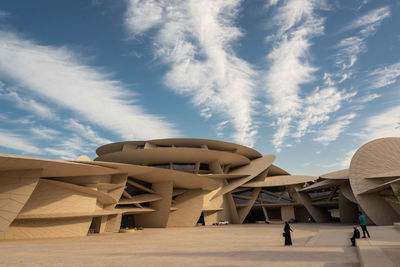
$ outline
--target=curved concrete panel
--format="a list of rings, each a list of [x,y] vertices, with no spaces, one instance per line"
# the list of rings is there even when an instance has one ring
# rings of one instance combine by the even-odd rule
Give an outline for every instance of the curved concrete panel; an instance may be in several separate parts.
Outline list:
[[[122,199],[117,203],[120,205],[124,205],[140,203],[149,202],[160,200],[162,199],[162,197],[156,194],[143,194],[139,195],[136,195],[131,197],[131,199]]]
[[[91,223],[92,219],[91,217],[79,217],[77,218],[46,219],[40,220],[35,219],[29,220],[15,220],[7,230],[2,234],[0,234],[0,239],[24,239],[47,238],[75,237],[86,236]]]
[[[340,187],[340,190],[344,197],[350,201],[357,204],[357,201],[350,186],[350,184],[345,184]]]
[[[205,190],[212,190],[216,189],[219,185],[219,183],[213,179],[201,177],[201,176],[191,173],[167,169],[152,167],[110,162],[94,161],[87,164],[90,164],[113,168],[121,172],[126,173],[130,176],[150,183],[154,183],[163,182],[169,180],[173,182],[175,187],[182,188],[192,189],[201,188]]]
[[[359,194],[370,189],[385,183],[379,179],[367,179],[366,177],[398,170],[400,165],[400,138],[382,138],[370,142],[362,146],[355,154],[352,159],[350,166],[350,185],[357,201],[368,217],[377,225],[388,225],[400,220],[400,214],[396,213],[394,209],[377,193],[362,195]]]
[[[258,158],[262,156],[259,152],[251,148],[236,144],[228,142],[213,140],[206,139],[184,138],[171,138],[169,139],[160,139],[144,141],[136,141],[120,142],[109,144],[99,147],[96,151],[97,155],[102,155],[118,151],[122,151],[124,145],[129,145],[135,147],[138,145],[144,146],[146,142],[148,142],[157,146],[166,146],[187,147],[191,147],[200,148],[204,145],[206,145],[208,149],[214,150],[218,150],[236,153],[244,156],[250,159]]]
[[[7,171],[0,172],[0,233],[5,231],[14,220],[20,212],[28,200],[37,185],[42,169],[37,170],[29,170]]]
[[[21,215],[47,214],[62,213],[75,213],[94,212],[96,208],[96,196],[85,192],[76,191],[74,187],[65,187],[64,183],[56,181],[40,180],[33,193],[21,211]]]
[[[367,194],[376,193],[385,189],[387,189],[391,188],[397,184],[400,184],[400,178],[399,178],[392,180],[388,182],[385,182],[377,186],[373,187],[370,188],[370,189],[360,192],[359,191],[359,195],[363,195]]]
[[[247,176],[249,176],[249,174],[208,174],[200,175],[198,174],[199,177],[211,178],[216,179],[234,179],[241,178]]]
[[[317,179],[317,177],[313,176],[290,176],[284,175],[286,176],[267,176],[264,181],[251,182],[241,185],[244,187],[267,187],[282,186],[298,184],[302,184],[308,182],[313,181]]]
[[[154,202],[150,202],[150,209],[154,209],[155,211],[150,213],[140,214],[135,218],[139,226],[148,227],[166,227],[168,222],[169,212],[170,212],[172,195],[173,189],[173,185],[172,181],[167,181],[159,183],[153,183],[152,188],[156,193],[162,197],[162,199]]]
[[[268,175],[271,176],[288,175],[289,175],[291,174],[281,168],[273,164],[272,163],[268,170]]]
[[[371,175],[364,178],[374,179],[377,178],[400,178],[400,167],[399,165],[399,169],[396,170],[383,173]]]
[[[266,170],[272,163],[275,159],[275,155],[265,155],[262,157],[251,161],[251,163],[245,166],[236,169],[230,172],[229,174],[241,174],[246,173],[250,174],[249,176],[242,178],[233,181],[221,188],[221,190],[216,193],[212,198],[213,199],[219,196],[223,195],[244,184],[260,174],[262,172]]]
[[[210,163],[216,161],[223,165],[227,165],[229,164],[233,167],[244,165],[251,162],[248,158],[238,154],[223,151],[209,150],[194,148],[173,147],[169,148],[155,148],[139,150],[129,150],[110,153],[102,155],[96,158],[95,161],[117,162],[121,163],[141,165],[142,164],[163,164],[171,162],[178,163],[196,163],[194,162]]]
[[[6,170],[9,171],[13,170],[30,169],[43,169],[40,177],[51,177],[74,176],[80,176],[101,175],[114,174],[119,172],[109,168],[104,168],[100,166],[94,166],[82,163],[58,160],[44,159],[32,157],[12,155],[0,154],[0,171]]]
[[[320,178],[325,179],[349,179],[349,169],[345,169],[337,171],[336,171],[321,175],[320,174]]]
[[[323,180],[306,187],[298,191],[305,192],[306,192],[318,190],[331,187],[333,186],[340,185],[347,182],[349,180],[341,179],[330,179],[326,180]]]
[[[175,198],[173,207],[178,209],[169,214],[168,222],[167,227],[179,226],[195,226],[201,214],[203,205],[203,191],[198,189],[196,190],[189,190]]]

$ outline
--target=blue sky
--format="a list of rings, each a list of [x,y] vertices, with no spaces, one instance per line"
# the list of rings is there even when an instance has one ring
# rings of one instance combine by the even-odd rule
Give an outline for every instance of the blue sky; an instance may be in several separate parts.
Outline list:
[[[183,1],[127,0],[24,1],[4,0],[0,2],[0,153],[19,154],[49,158],[73,159],[84,154],[94,159],[96,147],[111,142],[172,137],[187,137],[225,140],[253,147],[264,154],[277,154],[277,164],[291,173],[314,175],[348,167],[351,157],[358,147],[372,139],[388,136],[400,136],[400,2],[380,0],[329,1],[315,0],[256,0],[252,1],[222,0]]]

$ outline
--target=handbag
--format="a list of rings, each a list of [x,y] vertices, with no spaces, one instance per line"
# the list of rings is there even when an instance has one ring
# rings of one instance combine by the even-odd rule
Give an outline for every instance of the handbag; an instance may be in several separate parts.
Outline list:
[[[282,235],[284,238],[286,236],[285,232],[283,232]]]

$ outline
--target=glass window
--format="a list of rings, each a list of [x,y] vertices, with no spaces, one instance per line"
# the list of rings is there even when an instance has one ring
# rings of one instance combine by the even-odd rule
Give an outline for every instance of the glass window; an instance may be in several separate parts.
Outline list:
[[[210,169],[209,168],[209,164],[204,163],[200,163],[200,170],[204,170],[209,171]]]
[[[163,164],[157,164],[149,165],[147,166],[153,167],[166,169],[170,169],[170,165],[169,163],[165,163]]]
[[[194,170],[195,168],[195,164],[193,163],[174,163],[173,165],[175,170]]]
[[[331,191],[326,191],[322,192],[312,192],[307,194],[312,198],[320,197],[325,196],[327,196],[331,194]]]
[[[261,197],[264,199],[271,200],[276,200],[279,199],[275,196],[264,193],[261,193]]]
[[[244,199],[234,197],[234,200],[235,204],[244,204],[248,201],[245,199]]]

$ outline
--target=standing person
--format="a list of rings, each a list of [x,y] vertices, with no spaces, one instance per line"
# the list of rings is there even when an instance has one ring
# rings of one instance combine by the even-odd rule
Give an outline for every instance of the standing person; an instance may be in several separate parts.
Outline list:
[[[353,226],[354,230],[353,235],[350,239],[352,243],[352,246],[355,246],[355,239],[359,239],[360,238],[360,234],[359,230],[358,230],[356,225]]]
[[[285,222],[284,231],[284,233],[283,233],[285,237],[285,246],[291,246],[292,244],[291,235],[292,229],[290,227],[288,222]]]
[[[359,216],[359,221],[361,228],[363,232],[363,237],[361,238],[366,238],[366,232],[368,236],[369,239],[370,237],[370,235],[367,229],[367,226],[366,219],[365,215],[360,212],[358,212]]]

